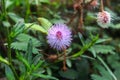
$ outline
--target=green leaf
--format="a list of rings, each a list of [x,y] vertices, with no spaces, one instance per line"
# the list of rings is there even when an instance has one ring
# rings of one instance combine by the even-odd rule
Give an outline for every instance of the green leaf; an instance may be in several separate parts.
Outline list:
[[[81,33],[79,31],[78,35],[81,42],[83,46],[85,45],[84,40],[84,39]]]
[[[28,60],[29,64],[32,64],[32,54],[33,48],[32,39],[30,39],[28,43],[26,54],[26,59]]]
[[[109,80],[105,78],[95,74],[93,74],[91,75],[92,79],[93,80]]]
[[[27,23],[25,24],[26,28],[31,28],[29,29],[39,31],[46,34],[47,34],[47,32],[42,26],[35,24],[31,23]]]
[[[10,0],[6,0],[5,7],[6,9],[10,7],[13,3],[14,2]]]
[[[43,59],[43,55],[41,54],[36,54],[38,55],[34,56],[32,60],[33,60],[32,64],[33,62],[33,65],[37,65],[38,63],[42,61],[42,62],[45,61],[41,59]]]
[[[23,56],[17,52],[17,56],[18,60],[19,60],[28,68],[26,69],[30,69],[30,65],[28,61],[23,57],[25,56]]]
[[[116,29],[120,29],[120,24],[116,24],[114,28]]]
[[[34,47],[35,45],[37,47],[41,45],[40,41],[33,37],[27,34],[22,34],[18,35],[16,39],[21,42],[25,42],[28,43],[30,39],[32,39],[32,43]]]
[[[67,59],[66,62],[67,65],[70,69],[72,67],[72,63],[71,60]]]
[[[20,74],[23,74],[19,76],[21,76],[25,74],[26,72],[26,66],[22,63],[24,62],[20,62],[19,60],[18,67],[20,71]]]
[[[11,19],[15,22],[17,23],[19,21],[24,19],[14,13],[10,12],[8,14]]]
[[[92,51],[93,49],[96,53],[109,54],[107,53],[115,54],[114,50],[116,49],[112,46],[108,45],[95,45],[92,47]]]
[[[98,64],[96,64],[95,67],[100,73],[100,75],[94,74],[91,75],[92,79],[95,80],[113,80],[112,76],[111,76],[107,70],[105,68]]]
[[[100,43],[108,41],[109,41],[113,40],[110,38],[108,39],[98,39],[96,43]]]
[[[42,27],[43,25],[44,29],[48,31],[49,29],[52,25],[53,24],[46,19],[41,17],[39,18],[38,19],[38,20]]]
[[[49,75],[40,74],[32,73],[33,76],[38,77],[45,79],[47,79],[58,80],[58,79]]]
[[[117,78],[117,80],[120,80],[120,74],[119,76],[120,72],[120,69],[118,68],[116,68],[114,73]],[[119,64],[120,64],[120,63],[119,62]]]
[[[40,69],[40,67],[43,63],[45,61],[40,61],[36,64],[38,65],[34,65],[36,66],[32,69],[37,70],[39,67]]]
[[[26,34],[19,34],[16,38],[17,41],[12,43],[11,46],[11,48],[24,51],[27,51],[27,45],[29,44],[27,44],[29,41],[29,39],[32,39],[33,49],[33,51],[31,52],[35,53],[39,53],[39,50],[35,47],[39,47],[41,45],[40,41],[33,37]]]
[[[5,66],[5,72],[7,79],[8,80],[15,80],[15,78],[13,73],[11,69],[6,65]]]
[[[3,25],[6,27],[10,27],[12,25],[7,21],[2,21]]]
[[[115,76],[108,66],[100,56],[97,56],[97,58],[102,64],[106,69],[111,76],[111,78],[112,76],[114,80],[117,80],[116,76]],[[100,70],[101,72],[101,69]]]
[[[94,22],[96,19],[95,15],[93,13],[89,12],[88,12],[86,17],[85,18],[86,22],[87,20],[86,24],[88,24]]]
[[[73,58],[80,56],[87,50],[92,46],[95,44],[98,39],[98,35],[94,37],[93,37],[91,42],[88,43],[83,46],[80,51],[72,55]]]
[[[113,24],[112,28],[115,29],[120,29],[120,23],[116,24]]]
[[[22,20],[20,21],[18,21],[13,27],[10,34],[10,37],[14,38],[18,35],[24,31],[25,26]]]
[[[86,26],[85,29],[85,30],[90,32],[97,31],[100,29],[97,27],[90,26]]]
[[[18,50],[26,51],[27,49],[27,43],[25,42],[14,42],[11,44],[11,48]]]
[[[92,52],[93,56],[96,57],[97,56],[95,51],[93,47],[89,48],[88,50]]]
[[[120,59],[119,54],[115,53],[117,54],[112,55],[112,54],[107,57],[107,61],[109,65],[112,65],[110,66],[114,69],[119,69],[120,67],[120,61],[119,63]],[[114,63],[114,65],[111,64]]]
[[[78,76],[78,72],[72,69],[68,69],[67,71],[59,71],[60,76],[64,78],[71,79],[75,80]]]
[[[46,68],[47,74],[51,76],[52,74],[52,72],[50,68],[48,67]]]
[[[41,3],[50,3],[50,0],[40,0]]]
[[[82,58],[79,60],[75,60],[74,63],[75,69],[78,73],[79,76],[78,77],[76,80],[80,80],[79,79],[83,80],[87,80],[89,78],[85,75],[89,75],[90,66],[88,60],[86,58]]]
[[[2,62],[8,65],[10,64],[8,61],[1,56],[0,57],[0,62]]]

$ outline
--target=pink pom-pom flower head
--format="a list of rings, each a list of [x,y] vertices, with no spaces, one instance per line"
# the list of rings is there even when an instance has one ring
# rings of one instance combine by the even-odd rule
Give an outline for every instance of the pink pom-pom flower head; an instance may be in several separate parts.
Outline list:
[[[65,49],[70,46],[72,38],[72,35],[70,29],[64,24],[56,24],[52,26],[48,31],[47,39],[49,44],[50,44],[51,47],[57,50],[61,50]]]
[[[98,25],[99,25],[103,28],[108,28],[109,25],[111,21],[111,17],[110,13],[106,11],[101,11],[103,12],[99,12],[97,16],[97,21]]]

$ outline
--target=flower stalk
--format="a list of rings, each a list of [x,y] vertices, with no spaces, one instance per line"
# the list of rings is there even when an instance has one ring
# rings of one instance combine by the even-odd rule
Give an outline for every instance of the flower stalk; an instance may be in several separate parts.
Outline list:
[[[100,3],[100,9],[102,13],[104,10],[103,0],[101,0]]]
[[[66,63],[66,49],[62,49],[64,50],[64,55],[63,66],[63,71],[66,71],[67,70]]]

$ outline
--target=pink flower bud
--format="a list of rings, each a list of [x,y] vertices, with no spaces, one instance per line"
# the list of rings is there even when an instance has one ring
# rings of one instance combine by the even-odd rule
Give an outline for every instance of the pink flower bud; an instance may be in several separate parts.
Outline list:
[[[90,4],[91,7],[96,8],[98,5],[98,0],[93,0]]]
[[[101,11],[103,12],[99,12],[97,16],[97,21],[98,25],[99,25],[103,28],[108,28],[111,21],[111,17],[110,13],[106,11]]]

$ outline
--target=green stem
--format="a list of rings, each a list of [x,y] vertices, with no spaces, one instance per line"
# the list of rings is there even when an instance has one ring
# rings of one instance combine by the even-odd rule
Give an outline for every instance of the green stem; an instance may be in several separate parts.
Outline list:
[[[11,44],[11,40],[9,34],[9,28],[7,28],[8,37],[7,37],[8,49],[8,57],[10,64],[12,62],[11,53],[11,49],[10,48]]]
[[[8,54],[7,52],[8,57],[9,65],[15,76],[17,80],[19,79],[17,74],[12,64],[11,49],[11,39],[9,35],[10,31],[9,33],[9,28],[7,26],[7,38],[8,48],[7,46],[8,50]],[[3,10],[2,9],[3,15],[2,13],[4,20],[8,20],[7,17],[7,12],[5,6],[5,0],[2,0],[2,4]]]
[[[95,44],[95,43],[98,39],[98,35],[88,44],[84,45],[80,51],[76,53],[71,56],[73,58],[75,58],[81,55],[88,49],[93,45]]]
[[[1,0],[3,1],[1,2],[2,4],[2,8],[3,6],[2,11],[2,16],[3,20],[6,20],[7,18],[7,12],[5,6],[5,0]]]
[[[114,80],[118,80],[117,79],[116,77],[107,65],[103,60],[101,57],[97,56],[98,59],[104,66],[113,78]]]
[[[37,16],[41,16],[39,15],[40,11],[39,12],[40,8],[39,10],[40,6],[38,5],[40,5],[38,0],[35,0],[37,12]]]
[[[7,52],[8,58],[10,65],[9,65],[15,76],[17,80],[19,79],[14,67],[13,67],[11,54],[11,39],[9,35],[10,31],[9,33],[9,28],[7,28],[7,32],[8,36],[7,37],[8,49],[8,54]]]
[[[30,14],[30,5],[29,0],[26,0],[26,5],[27,11],[26,12],[26,16],[25,20],[27,20]]]

